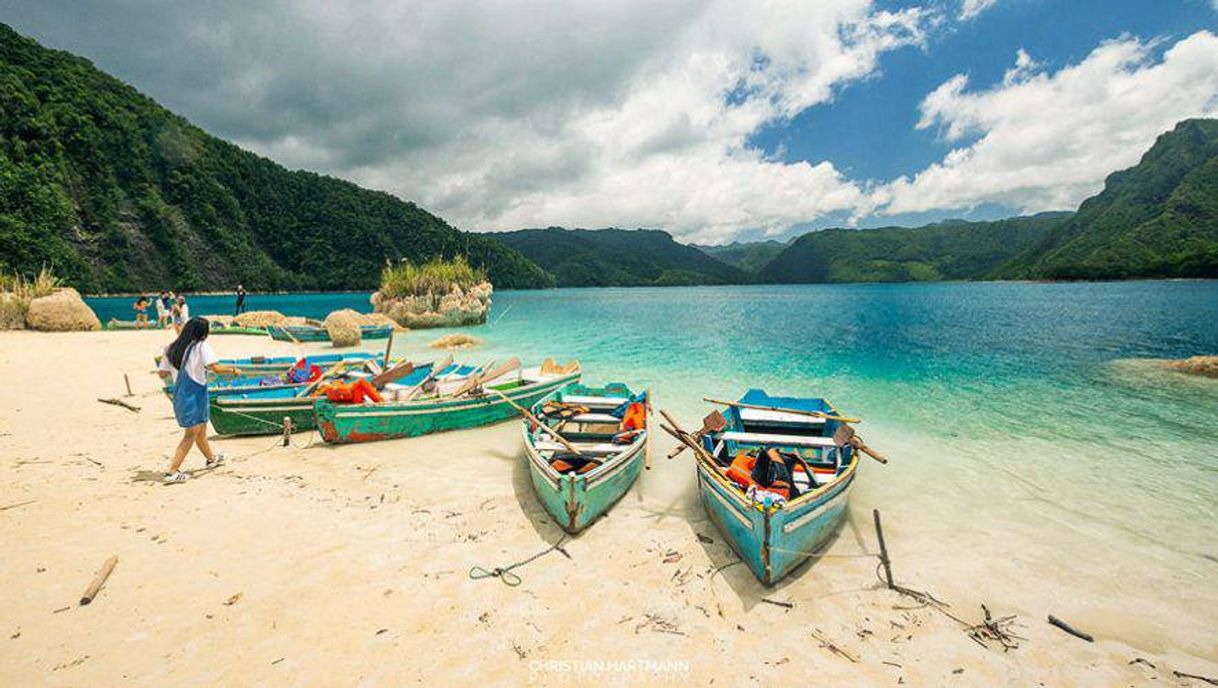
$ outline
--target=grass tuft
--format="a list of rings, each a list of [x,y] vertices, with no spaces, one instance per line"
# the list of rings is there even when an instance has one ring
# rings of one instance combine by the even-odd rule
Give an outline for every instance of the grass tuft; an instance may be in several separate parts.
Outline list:
[[[0,273],[0,329],[14,329],[24,327],[30,301],[50,294],[63,285],[63,279],[54,274],[53,270],[44,265],[38,274],[30,279],[18,273]]]
[[[464,255],[458,255],[451,259],[435,258],[421,265],[416,265],[405,259],[396,264],[387,264],[382,273],[380,292],[388,298],[428,295],[433,296],[447,294],[456,286],[466,289],[487,280],[486,270],[479,268],[472,268]]]

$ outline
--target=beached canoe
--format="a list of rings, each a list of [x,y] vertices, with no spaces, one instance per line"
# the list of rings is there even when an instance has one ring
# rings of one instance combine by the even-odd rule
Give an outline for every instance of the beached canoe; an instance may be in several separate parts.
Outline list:
[[[112,317],[105,325],[105,330],[145,330],[166,329],[164,328],[158,328],[155,320],[151,320],[147,325],[142,326],[133,320],[120,320]]]
[[[270,325],[267,330],[271,337],[278,341],[315,342],[324,342],[331,340],[326,328],[308,325],[292,325],[286,326]],[[361,339],[383,339],[389,337],[394,328],[390,325],[361,325]]]
[[[648,404],[623,383],[612,383],[598,388],[571,382],[540,401],[530,410],[534,416],[556,431],[580,453],[576,454],[528,419],[522,421],[522,432],[533,488],[539,500],[554,520],[568,533],[577,533],[600,517],[627,492],[642,470],[646,457]],[[633,401],[640,402],[643,430],[622,430],[625,408]]]
[[[351,443],[411,437],[448,430],[471,428],[503,421],[517,416],[518,412],[501,397],[493,393],[471,394],[453,398],[449,390],[441,390],[439,397],[352,405],[337,405],[321,399],[315,405],[317,427],[327,443]],[[542,368],[520,369],[508,379],[501,378],[486,387],[502,393],[515,403],[526,408],[560,387],[579,379],[580,373],[577,365],[569,372],[542,373]]]
[[[839,445],[835,440],[850,431],[839,432],[842,421],[768,409],[784,409],[839,415],[825,399],[771,396],[758,389],[750,389],[739,401],[758,408],[728,407],[724,412],[727,422],[725,429],[702,436],[701,443],[708,456],[696,456],[698,489],[706,511],[732,547],[759,580],[767,586],[778,582],[830,540],[845,517],[849,492],[856,474],[858,454],[848,442]],[[793,462],[793,481],[801,493],[787,501],[749,496],[747,487],[751,482],[749,458],[765,448],[774,448],[800,459]]]
[[[220,364],[239,367],[243,374],[237,379],[260,378],[267,376],[284,374],[298,362],[301,357],[295,356],[253,356],[241,358],[230,358],[220,359]],[[307,365],[317,365],[324,369],[334,365],[340,361],[345,361],[348,367],[362,365],[369,360],[380,361],[384,354],[380,352],[344,352],[340,353],[310,354],[304,357]],[[158,355],[154,357],[154,364],[159,367],[162,356]],[[209,379],[223,379],[209,373]],[[391,360],[390,365],[395,362]]]
[[[211,335],[261,335],[263,336],[267,334],[267,328],[263,327],[247,327],[235,325],[228,325],[213,320],[210,325],[209,331]]]
[[[286,397],[273,392],[262,394],[255,390],[242,396],[226,395],[210,397],[210,419],[215,432],[220,435],[256,435],[282,433],[284,417],[290,418],[294,431],[309,430],[316,428],[315,398],[295,395]],[[414,368],[410,375],[387,385],[383,393],[392,394],[397,390],[406,390],[414,387],[431,375],[433,363],[424,363]],[[476,368],[451,363],[436,375],[453,379],[462,379]],[[348,379],[354,379],[358,375],[350,375]]]

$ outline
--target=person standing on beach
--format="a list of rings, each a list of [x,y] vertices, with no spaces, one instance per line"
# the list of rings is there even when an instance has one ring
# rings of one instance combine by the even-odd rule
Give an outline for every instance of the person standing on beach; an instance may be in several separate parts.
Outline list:
[[[204,318],[195,318],[186,322],[177,338],[165,349],[157,373],[164,379],[172,379],[174,416],[185,433],[177,446],[168,471],[164,476],[165,483],[183,483],[189,476],[179,469],[192,446],[197,446],[205,458],[205,467],[210,468],[224,461],[224,455],[212,451],[206,436],[206,429],[209,418],[209,395],[207,387],[208,370],[217,374],[236,376],[240,374],[240,368],[221,364],[207,340],[211,324]]]
[[[236,290],[236,300],[234,316],[235,317],[245,311],[246,290],[244,289],[243,285],[239,284]]]
[[[172,308],[172,321],[176,333],[180,335],[186,322],[190,320],[189,309],[185,295],[179,294],[176,299]]]
[[[146,311],[148,304],[148,298],[141,294],[133,305],[133,309],[137,312],[135,318],[136,328],[140,329],[149,327],[148,317]]]
[[[169,321],[171,306],[169,294],[163,289],[155,299],[155,303],[157,314],[157,322],[156,327],[159,329],[166,327]]]

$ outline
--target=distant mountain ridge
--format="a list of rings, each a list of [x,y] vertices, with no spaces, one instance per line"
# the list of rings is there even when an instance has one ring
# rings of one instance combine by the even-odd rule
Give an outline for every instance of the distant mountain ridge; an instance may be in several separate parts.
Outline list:
[[[1019,253],[1029,248],[1070,217],[1070,213],[1042,213],[1037,215],[987,222],[950,220],[914,228],[892,227],[869,229],[832,229],[810,232],[799,237],[763,268],[758,276],[760,281],[780,283],[861,282],[896,282],[981,279]]]
[[[758,273],[775,257],[784,250],[789,243],[775,240],[764,240],[752,242],[734,242],[724,245],[689,244],[689,245],[723,262],[738,268],[748,273]]]
[[[1171,131],[1160,136],[1135,167],[1110,174],[1101,193],[1083,202],[1075,215],[1022,254],[1013,258],[994,272],[993,277],[1008,279],[1052,279],[1059,280],[1193,277],[1218,277],[1218,120],[1183,120]]]
[[[460,232],[427,211],[386,193],[363,189],[348,182],[304,171],[293,171],[210,135],[78,56],[45,48],[0,23],[0,269],[31,274],[46,263],[84,292],[116,292],[173,288],[177,290],[231,289],[238,281],[251,290],[368,289],[376,286],[385,260],[406,257],[417,261],[464,252],[475,265],[485,265],[495,284],[502,287],[540,287],[554,284],[548,275],[518,253],[485,236]]]
[[[695,248],[677,242],[666,231],[642,229],[630,230],[612,228],[591,230],[550,227],[542,229],[528,229],[492,234],[495,238],[529,258],[553,276],[559,286],[583,287],[592,286],[655,286],[737,284],[752,281],[747,273],[712,257]]]

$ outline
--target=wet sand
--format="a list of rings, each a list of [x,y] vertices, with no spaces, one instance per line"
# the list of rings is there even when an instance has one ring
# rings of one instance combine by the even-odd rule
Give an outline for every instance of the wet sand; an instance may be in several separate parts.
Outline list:
[[[150,361],[168,339],[164,332],[0,333],[0,377],[38,382],[0,386],[0,543],[0,578],[5,584],[0,645],[0,674],[8,685],[396,685],[443,679],[448,683],[564,685],[659,683],[682,685],[770,685],[787,681],[825,685],[1205,685],[1172,675],[1176,671],[1218,677],[1213,636],[1185,647],[1137,642],[1137,628],[1087,644],[1045,624],[1046,612],[1070,618],[1070,591],[987,598],[986,561],[966,552],[931,568],[919,554],[917,526],[896,507],[886,527],[898,580],[952,602],[951,613],[976,624],[985,599],[996,617],[1015,614],[1019,648],[982,647],[945,614],[884,589],[877,576],[870,505],[854,500],[848,522],[824,556],[773,588],[762,588],[731,553],[697,501],[689,458],[666,461],[667,437],[653,447],[653,467],[602,522],[517,570],[522,582],[513,588],[496,579],[470,580],[470,568],[505,566],[546,550],[563,536],[533,498],[515,424],[344,448],[326,446],[313,434],[297,434],[287,449],[274,437],[217,440],[230,463],[178,486],[158,482],[179,433]],[[212,340],[222,357],[306,349],[257,337],[226,336]],[[119,564],[93,604],[81,608],[78,598],[104,560],[113,554]],[[114,396],[141,407],[139,414],[95,401]],[[867,463],[859,479],[865,482],[884,468]],[[123,373],[129,374],[135,396],[124,398]],[[196,452],[185,468],[202,466]]]

